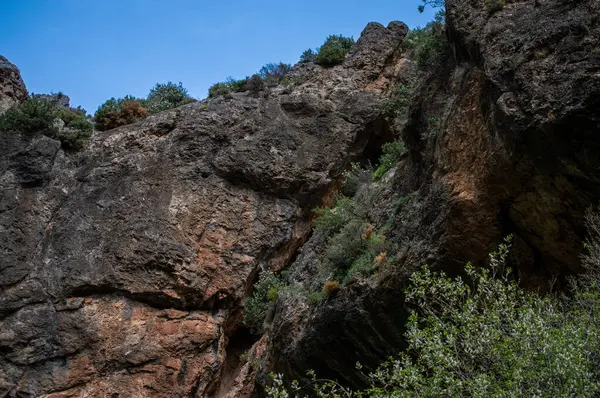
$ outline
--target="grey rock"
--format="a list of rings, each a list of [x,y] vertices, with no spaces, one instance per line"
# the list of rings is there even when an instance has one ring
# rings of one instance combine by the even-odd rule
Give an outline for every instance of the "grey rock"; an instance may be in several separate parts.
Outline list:
[[[26,87],[21,77],[19,69],[4,57],[0,55],[0,114],[4,113],[7,109],[24,101],[29,97]]]

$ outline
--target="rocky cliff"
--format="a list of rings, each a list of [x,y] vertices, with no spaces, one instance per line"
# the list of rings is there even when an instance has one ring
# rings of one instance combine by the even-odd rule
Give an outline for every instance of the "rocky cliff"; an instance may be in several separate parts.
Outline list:
[[[299,86],[274,88],[257,96],[246,93],[199,102],[153,116],[140,123],[95,135],[84,152],[69,155],[61,150],[59,142],[41,135],[33,138],[2,134],[0,172],[2,246],[0,312],[0,388],[3,396],[104,397],[242,396],[233,382],[239,356],[257,340],[242,325],[243,302],[260,269],[280,270],[289,263],[310,233],[311,208],[318,206],[351,160],[378,159],[382,143],[394,139],[378,105],[384,92],[393,82],[394,71],[388,68],[408,28],[399,22],[388,27],[370,24],[346,64],[329,70],[309,64],[296,69]],[[17,74],[9,79],[5,92],[18,92],[23,88]]]
[[[580,271],[579,255],[583,248],[585,210],[600,199],[599,160],[600,102],[600,1],[507,2],[504,8],[491,14],[482,2],[447,0],[447,34],[454,54],[421,78],[406,122],[400,132],[409,153],[398,165],[390,184],[371,184],[377,196],[370,209],[369,219],[380,228],[389,216],[393,226],[387,238],[398,247],[395,266],[377,272],[369,278],[354,280],[324,305],[312,309],[293,296],[280,298],[270,334],[265,367],[302,380],[306,368],[354,387],[364,386],[365,380],[353,367],[358,360],[372,370],[388,355],[404,348],[403,329],[407,313],[402,303],[408,275],[423,263],[451,273],[459,272],[467,260],[482,266],[495,245],[507,234],[515,235],[510,261],[524,286],[544,291],[552,280],[562,281],[565,276]],[[314,234],[290,269],[298,285],[314,279],[326,238]],[[401,212],[394,210],[394,198],[408,198]]]
[[[353,367],[358,360],[371,369],[403,347],[403,290],[410,272],[424,263],[456,273],[466,260],[484,265],[487,254],[505,234],[514,233],[515,242],[510,261],[527,287],[545,288],[549,279],[577,272],[584,231],[582,220],[585,209],[600,199],[599,139],[600,123],[600,1],[508,1],[504,8],[490,14],[482,1],[448,0],[446,31],[453,52],[443,62],[418,76],[414,99],[402,123],[391,122],[380,104],[416,67],[402,43],[408,29],[403,23],[369,24],[343,64],[327,69],[308,63],[294,67],[294,84],[276,86],[257,94],[237,93],[168,110],[138,123],[95,135],[83,153],[64,153],[59,142],[43,136],[0,135],[0,286],[0,396],[97,397],[235,397],[261,393],[269,371],[281,371],[291,378],[302,378],[308,368],[356,387],[364,383]],[[320,288],[317,274],[328,235],[311,232],[312,208],[327,201],[350,162],[377,163],[382,144],[400,136],[408,151],[393,171],[363,188],[372,193],[368,218],[377,228],[387,224],[387,238],[394,246],[393,265],[348,282],[335,296],[315,307],[301,295],[281,294],[274,305],[271,324],[260,337],[243,325],[244,302],[260,272],[286,270],[289,289]],[[16,68],[2,58],[7,77],[2,80],[1,100],[22,101],[27,95]]]

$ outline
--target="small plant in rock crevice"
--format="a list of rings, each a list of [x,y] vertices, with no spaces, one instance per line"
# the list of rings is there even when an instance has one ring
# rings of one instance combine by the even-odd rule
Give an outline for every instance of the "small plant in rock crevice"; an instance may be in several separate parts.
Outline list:
[[[254,289],[252,295],[246,299],[245,303],[244,316],[243,321],[254,333],[259,334],[263,332],[263,326],[267,313],[279,296],[280,291],[283,286],[281,279],[277,276],[270,272],[262,272],[258,280],[254,285]]]
[[[382,150],[383,152],[379,160],[379,165],[373,174],[373,179],[376,181],[380,179],[388,171],[392,168],[395,167],[398,162],[405,153],[405,148],[403,142],[400,140],[396,140],[391,142],[387,143],[382,146]]]

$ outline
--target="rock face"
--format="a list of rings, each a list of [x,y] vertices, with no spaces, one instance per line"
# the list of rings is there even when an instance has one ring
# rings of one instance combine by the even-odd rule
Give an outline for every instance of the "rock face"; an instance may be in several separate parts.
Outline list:
[[[543,290],[554,276],[560,278],[581,270],[578,256],[583,250],[585,209],[600,202],[600,138],[600,2],[593,0],[575,2],[561,0],[508,2],[503,10],[490,14],[482,1],[447,0],[447,31],[457,62],[448,59],[420,81],[414,103],[400,133],[409,153],[397,166],[391,186],[380,188],[375,184],[370,188],[378,197],[368,217],[380,229],[389,215],[393,227],[387,238],[398,248],[395,266],[375,273],[368,278],[351,281],[335,297],[314,308],[298,297],[280,296],[270,332],[268,348],[259,382],[267,384],[266,372],[273,370],[301,380],[307,369],[357,388],[366,382],[353,366],[359,360],[369,371],[405,346],[402,335],[407,313],[402,303],[409,273],[424,263],[454,274],[468,261],[484,265],[488,254],[505,235],[514,234],[510,265],[517,270],[523,286]],[[326,237],[314,234],[290,268],[292,290],[310,284],[317,274]],[[394,200],[404,198],[408,203],[399,214],[394,208]]]
[[[77,154],[64,154],[58,142],[43,136],[28,138],[12,134],[0,134],[0,248],[0,396],[95,397],[174,397],[245,396],[253,390],[248,368],[237,358],[257,340],[241,324],[243,301],[261,268],[279,270],[289,263],[310,232],[311,209],[321,201],[350,161],[365,158],[376,160],[382,143],[394,139],[380,108],[388,59],[395,57],[406,26],[397,22],[392,30],[372,23],[346,63],[328,70],[308,64],[294,71],[305,80],[300,86],[275,88],[256,96],[246,93],[191,104],[153,116],[142,122],[94,135],[87,150]],[[15,81],[21,81],[15,68],[10,76]],[[378,89],[368,86],[379,79]]]
[[[18,68],[7,60],[4,56],[0,56],[0,114],[4,113],[6,110],[15,105],[26,100],[29,96],[26,88],[21,76]]]
[[[261,393],[269,371],[284,372],[289,379],[302,378],[308,369],[358,388],[366,382],[353,366],[359,360],[368,371],[404,347],[403,329],[406,319],[403,292],[411,272],[423,263],[457,274],[467,260],[483,266],[491,249],[508,233],[515,234],[510,261],[526,287],[545,289],[550,278],[579,272],[585,210],[600,200],[600,29],[600,0],[507,1],[503,9],[490,13],[483,1],[447,0],[447,32],[453,54],[419,79],[415,98],[403,123],[389,123],[380,106],[395,84],[416,67],[401,44],[408,28],[403,23],[369,24],[343,64],[327,70],[311,63],[294,66],[295,85],[275,87],[258,95],[240,93],[192,104],[155,115],[137,124],[94,135],[86,151],[66,155],[51,138],[0,134],[0,331],[0,396],[100,397],[242,397]],[[290,294],[301,288],[319,289],[317,277],[328,235],[311,232],[311,209],[327,199],[351,161],[376,162],[382,144],[400,135],[409,152],[381,181],[364,187],[373,197],[367,218],[377,228],[387,225],[393,266],[381,268],[368,277],[351,279],[335,296],[318,305],[310,305],[305,296]],[[259,271],[285,269],[291,293],[279,295],[267,333],[255,337],[241,322],[245,302]],[[252,347],[250,360],[240,357]]]

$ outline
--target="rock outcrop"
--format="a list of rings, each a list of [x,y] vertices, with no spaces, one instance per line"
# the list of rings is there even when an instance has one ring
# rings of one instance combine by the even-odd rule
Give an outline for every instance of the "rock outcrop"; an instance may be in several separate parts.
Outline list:
[[[58,142],[40,135],[33,138],[3,133],[0,145],[0,218],[2,258],[0,262],[0,396],[109,397],[241,396],[249,394],[253,386],[235,378],[243,370],[238,357],[257,340],[242,325],[243,302],[261,268],[279,270],[289,263],[310,233],[311,209],[322,200],[351,160],[377,159],[382,143],[394,139],[381,112],[382,90],[368,87],[386,71],[386,60],[394,56],[407,28],[398,22],[392,30],[372,23],[350,57],[354,61],[328,70],[307,64],[295,71],[304,80],[299,86],[275,88],[256,96],[246,92],[190,104],[108,132],[95,133],[86,151],[75,154],[63,153]]]
[[[459,272],[467,261],[483,265],[496,244],[506,235],[514,234],[510,262],[525,287],[544,290],[555,276],[559,286],[566,276],[581,271],[579,257],[585,236],[583,219],[586,209],[600,201],[600,157],[600,105],[600,3],[596,1],[514,1],[492,15],[482,1],[447,0],[447,31],[456,61],[449,58],[422,79],[401,134],[409,153],[398,165],[391,186],[380,187],[376,184],[369,189],[379,194],[368,216],[377,228],[384,226],[388,215],[394,224],[387,238],[397,246],[395,266],[377,272],[369,278],[354,280],[324,304],[313,308],[299,297],[287,296],[279,298],[262,367],[285,374],[291,379],[303,379],[307,369],[354,387],[364,386],[367,380],[353,367],[358,360],[369,370],[404,347],[403,330],[407,315],[403,295],[409,273],[424,263],[452,274]],[[292,290],[309,285],[317,273],[327,238],[314,234],[290,268]],[[408,202],[398,214],[394,201],[403,197]],[[267,383],[266,370],[259,382]]]
[[[404,81],[416,68],[402,43],[408,29],[403,23],[369,24],[342,65],[326,69],[310,63],[294,66],[292,83],[256,93],[236,93],[165,111],[136,124],[94,135],[87,150],[76,154],[62,151],[58,142],[45,136],[0,135],[0,346],[0,396],[95,397],[242,397],[261,394],[271,370],[302,380],[308,368],[353,387],[362,387],[366,380],[353,366],[359,360],[368,371],[404,347],[403,329],[407,316],[403,295],[410,273],[424,263],[455,275],[467,261],[483,266],[491,249],[507,234],[515,235],[509,261],[525,287],[543,290],[555,276],[559,286],[566,276],[580,271],[579,255],[585,235],[582,219],[587,208],[600,200],[600,50],[600,0],[507,1],[502,10],[488,10],[483,1],[447,0],[447,33],[452,55],[420,76],[411,108],[402,122],[391,124],[381,105],[397,81]],[[372,202],[367,217],[377,229],[386,224],[392,266],[382,267],[368,277],[349,280],[337,294],[315,306],[302,295],[280,294],[264,336],[256,336],[242,324],[244,302],[260,272],[285,270],[289,292],[320,289],[317,277],[328,235],[311,232],[311,209],[327,200],[352,161],[376,163],[384,143],[401,136],[408,153],[382,180],[367,186]],[[27,93],[13,65],[0,73],[1,100],[22,101]]]
[[[11,63],[4,57],[0,55],[0,114],[4,113],[7,109],[24,101],[30,96],[21,77],[19,69],[15,65]]]

